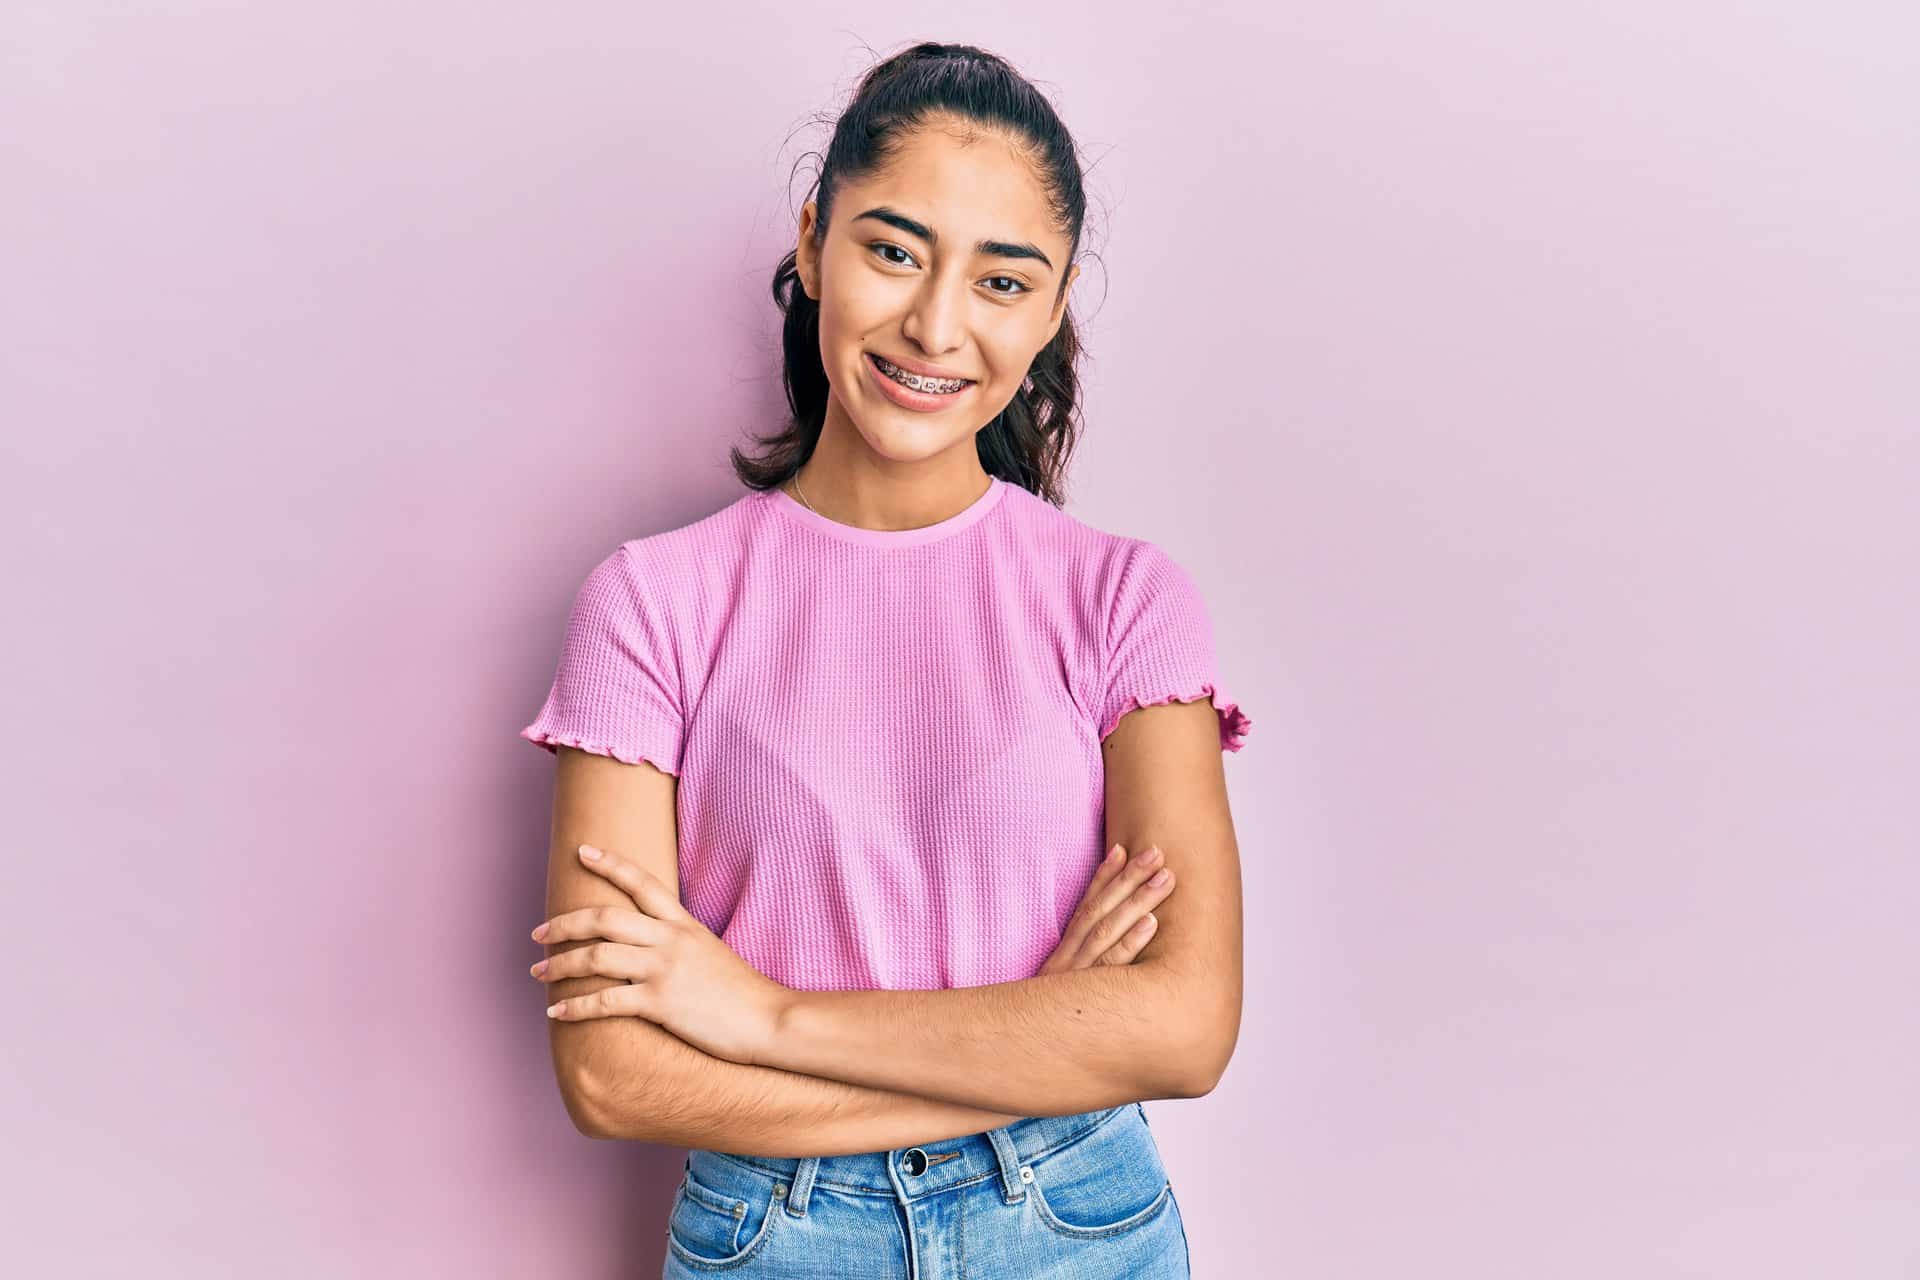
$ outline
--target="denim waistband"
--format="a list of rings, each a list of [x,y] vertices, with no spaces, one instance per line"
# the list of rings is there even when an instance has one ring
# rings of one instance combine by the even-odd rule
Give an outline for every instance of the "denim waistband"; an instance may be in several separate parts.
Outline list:
[[[840,1192],[910,1200],[932,1195],[996,1175],[1002,1180],[1004,1197],[1011,1203],[1022,1198],[1028,1176],[1021,1166],[1068,1145],[1132,1108],[1145,1123],[1145,1112],[1138,1102],[1063,1116],[1025,1117],[994,1130],[877,1152],[796,1158],[703,1151],[690,1152],[689,1161],[715,1157],[750,1167],[788,1184],[787,1211],[804,1215],[810,1189],[817,1184]]]

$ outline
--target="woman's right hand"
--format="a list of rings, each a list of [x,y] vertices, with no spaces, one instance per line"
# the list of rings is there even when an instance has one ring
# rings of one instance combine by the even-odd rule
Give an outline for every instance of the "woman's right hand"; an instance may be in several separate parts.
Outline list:
[[[1150,911],[1174,891],[1174,875],[1168,870],[1163,885],[1146,884],[1165,862],[1158,848],[1151,846],[1138,857],[1129,857],[1123,846],[1115,845],[1094,875],[1060,942],[1038,972],[1048,973],[1131,963],[1152,937],[1157,923]]]

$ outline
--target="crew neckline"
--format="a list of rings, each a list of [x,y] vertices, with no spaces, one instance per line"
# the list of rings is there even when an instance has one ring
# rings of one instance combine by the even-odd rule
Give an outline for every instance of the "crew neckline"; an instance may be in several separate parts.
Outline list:
[[[1001,501],[1007,486],[1000,477],[989,475],[989,487],[970,505],[946,519],[925,526],[901,530],[880,530],[845,524],[826,517],[795,499],[783,486],[766,491],[777,509],[798,523],[846,542],[877,547],[899,547],[923,545],[955,535],[972,526],[985,516]]]

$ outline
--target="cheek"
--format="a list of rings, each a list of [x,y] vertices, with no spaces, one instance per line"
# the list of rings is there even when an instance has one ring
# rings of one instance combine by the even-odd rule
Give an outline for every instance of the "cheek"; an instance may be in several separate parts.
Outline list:
[[[883,326],[866,313],[842,303],[823,307],[818,320],[820,353],[824,365],[833,377],[858,373],[861,352],[873,335],[881,331]]]
[[[1048,327],[1042,318],[1022,316],[1017,320],[1010,319],[998,327],[983,330],[977,335],[984,365],[994,381],[1021,382],[1045,345]],[[1035,316],[1044,316],[1036,310]]]
[[[842,376],[842,370],[857,355],[858,331],[849,328],[843,316],[823,305],[818,322],[819,354],[831,380],[837,381]]]
[[[1020,388],[1032,363],[1034,351],[1022,342],[983,342],[981,348],[981,362],[983,369],[982,389],[988,398],[998,401],[1009,399]]]
[[[820,321],[823,332],[831,325],[835,332],[857,340],[868,332],[884,325],[896,309],[896,301],[883,290],[876,290],[870,278],[863,281],[857,273],[843,273],[827,280],[820,304]]]

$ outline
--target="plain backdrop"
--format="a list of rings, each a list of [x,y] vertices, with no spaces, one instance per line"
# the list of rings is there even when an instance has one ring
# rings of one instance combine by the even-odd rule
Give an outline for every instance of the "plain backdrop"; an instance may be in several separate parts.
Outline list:
[[[1247,889],[1247,1005],[1236,1058],[1214,1094],[1148,1104],[1202,1276],[1887,1279],[1920,1275],[1920,1007],[1916,1007],[1920,600],[1920,22],[1909,5],[1697,2],[1105,6],[148,3],[12,3],[0,28],[0,476],[7,953],[0,1265],[18,1276],[656,1276],[681,1150],[585,1140],[560,1108],[527,931],[540,917],[553,759],[517,737],[551,680],[571,592],[617,542],[689,522],[738,496],[725,449],[780,418],[771,269],[789,247],[827,120],[873,60],[919,38],[975,42],[1007,55],[1050,92],[1083,146],[1094,200],[1078,310],[1092,354],[1070,512],[1167,548],[1207,594],[1225,678],[1255,725],[1227,766]]]

